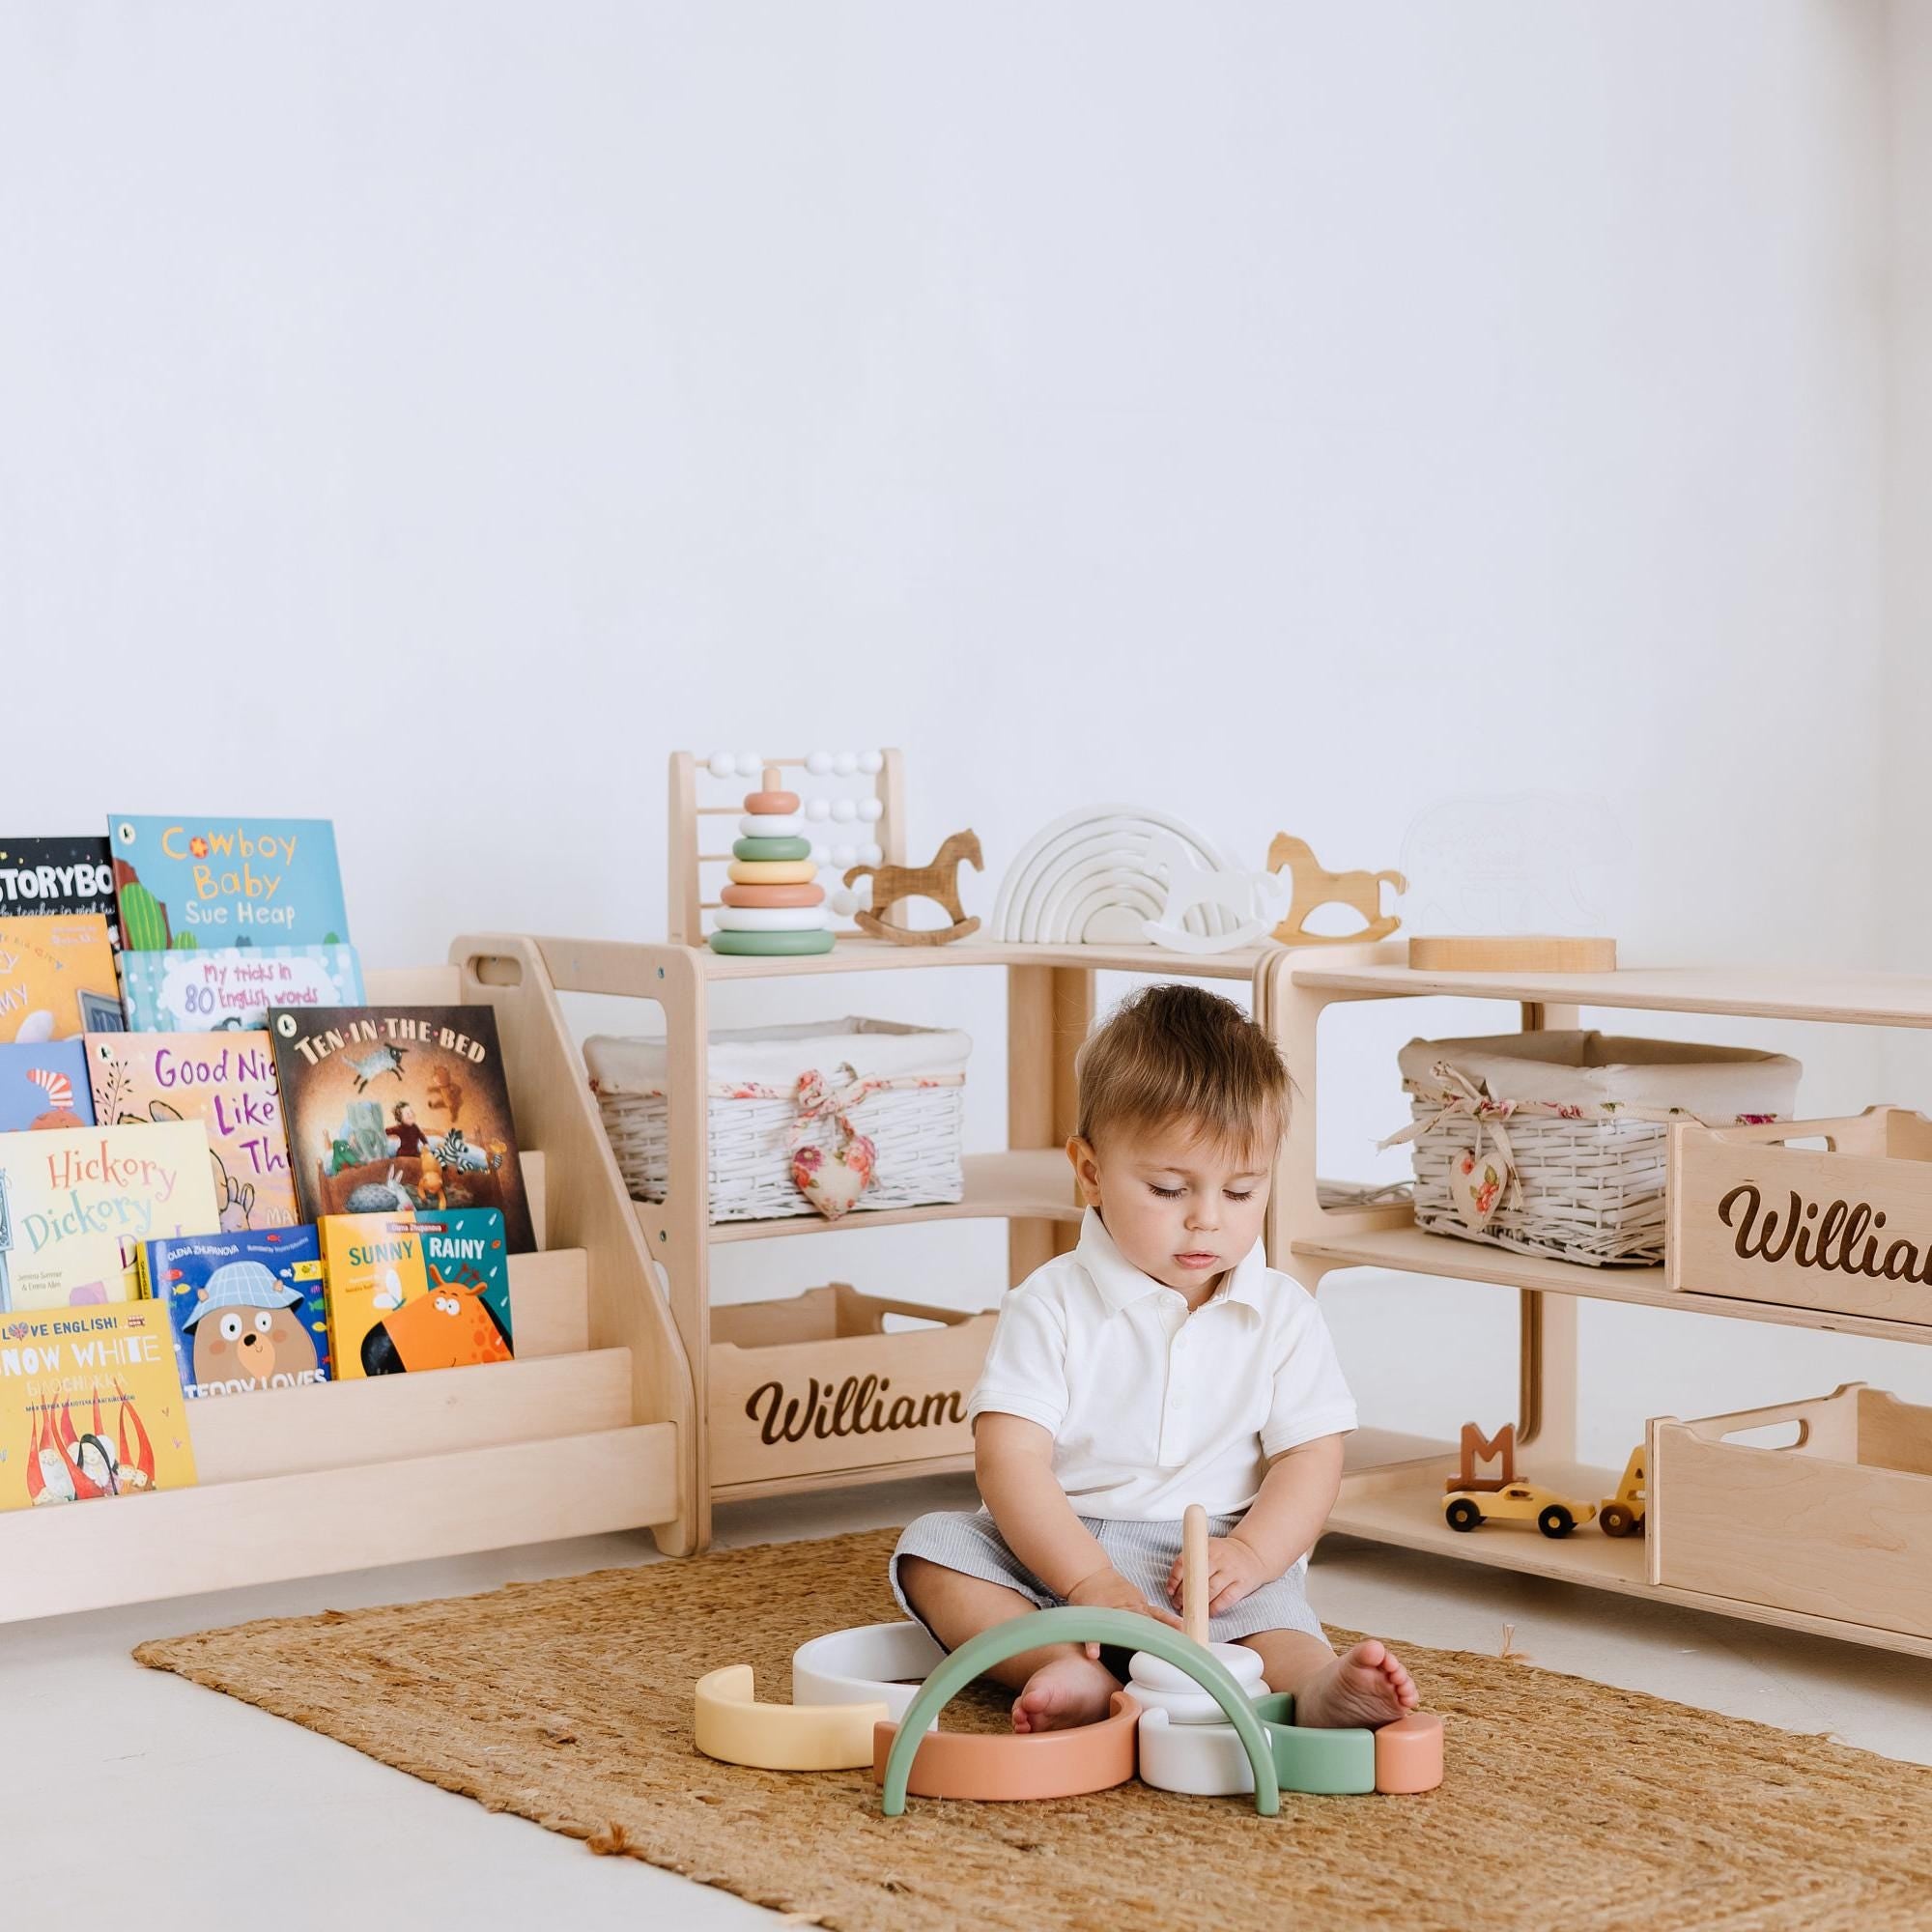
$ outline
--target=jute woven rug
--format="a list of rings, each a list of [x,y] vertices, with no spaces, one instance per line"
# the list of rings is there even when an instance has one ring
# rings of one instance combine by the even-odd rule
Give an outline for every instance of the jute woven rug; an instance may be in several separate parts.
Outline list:
[[[1343,1932],[1388,1926],[1410,1932],[1889,1932],[1932,1925],[1932,1774],[1832,1744],[1487,1657],[1400,1645],[1451,1738],[1448,1782],[1424,1798],[1285,1798],[1279,1819],[1259,1819],[1247,1801],[1171,1797],[1134,1783],[1082,1800],[1015,1805],[912,1801],[905,1818],[884,1821],[869,1774],[781,1775],[734,1768],[697,1756],[691,1742],[691,1685],[707,1668],[750,1661],[763,1698],[789,1697],[789,1651],[807,1636],[895,1614],[883,1579],[890,1530],[518,1585],[479,1597],[267,1622],[143,1645],[136,1657],[284,1717],[442,1787],[825,1927],[860,1932],[951,1932],[952,1927]],[[949,1727],[999,1721],[991,1696],[952,1706]]]

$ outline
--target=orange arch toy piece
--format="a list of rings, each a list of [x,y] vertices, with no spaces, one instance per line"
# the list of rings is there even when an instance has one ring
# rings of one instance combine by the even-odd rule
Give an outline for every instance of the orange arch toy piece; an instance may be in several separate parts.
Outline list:
[[[1142,1709],[1127,1692],[1114,1692],[1108,1719],[1085,1726],[1026,1736],[938,1731],[923,1737],[913,1759],[906,1788],[914,1796],[952,1799],[1012,1801],[1070,1797],[1108,1789],[1132,1779],[1136,1769],[1136,1731]],[[875,1782],[883,1785],[899,1725],[889,1720],[876,1722],[873,1731],[873,1772]]]

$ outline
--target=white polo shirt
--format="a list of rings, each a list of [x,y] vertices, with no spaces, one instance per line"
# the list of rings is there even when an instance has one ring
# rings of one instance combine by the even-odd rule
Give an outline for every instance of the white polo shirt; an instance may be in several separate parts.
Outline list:
[[[1177,1520],[1189,1503],[1202,1502],[1211,1515],[1235,1514],[1253,1503],[1268,1458],[1304,1442],[1356,1427],[1355,1406],[1315,1299],[1293,1278],[1267,1267],[1260,1241],[1191,1316],[1183,1296],[1127,1263],[1095,1210],[1088,1209],[1077,1249],[1043,1265],[1005,1297],[983,1369],[968,1404],[969,1421],[987,1411],[1015,1414],[1049,1429],[1055,1437],[1054,1473],[1079,1515],[1093,1518]]]

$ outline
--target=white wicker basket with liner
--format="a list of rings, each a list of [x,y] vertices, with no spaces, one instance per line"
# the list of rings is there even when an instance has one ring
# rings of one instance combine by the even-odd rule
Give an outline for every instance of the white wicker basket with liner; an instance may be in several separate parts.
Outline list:
[[[1691,1118],[1707,1124],[1766,1122],[1791,1116],[1801,1066],[1790,1057],[1749,1049],[1610,1037],[1591,1031],[1534,1031],[1520,1034],[1408,1042],[1398,1058],[1411,1107],[1410,1124],[1382,1144],[1410,1143],[1415,1176],[1415,1220],[1432,1232],[1592,1265],[1652,1265],[1663,1260],[1669,1122]]]
[[[867,1180],[856,1206],[875,1209],[957,1202],[964,1194],[961,1150],[965,1066],[972,1041],[964,1032],[849,1017],[839,1020],[714,1032],[710,1037],[708,1130],[711,1220],[721,1222],[842,1212],[838,1203],[821,1209],[801,1189],[796,1163],[838,1162],[860,1136],[871,1149]],[[595,1035],[584,1041],[584,1058],[612,1150],[631,1196],[651,1203],[666,1199],[668,1159],[668,1054],[664,1039]]]

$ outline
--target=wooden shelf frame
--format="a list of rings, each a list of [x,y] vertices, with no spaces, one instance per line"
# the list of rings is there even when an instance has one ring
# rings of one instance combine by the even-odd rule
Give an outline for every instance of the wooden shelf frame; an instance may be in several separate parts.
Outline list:
[[[1269,1213],[1269,1254],[1313,1292],[1336,1269],[1365,1267],[1499,1286],[1519,1293],[1519,1442],[1535,1445],[1537,1480],[1597,1501],[1614,1493],[1619,1473],[1577,1464],[1577,1304],[1582,1297],[1921,1345],[1932,1343],[1932,1326],[1670,1290],[1662,1268],[1595,1268],[1428,1233],[1415,1226],[1409,1205],[1324,1210],[1315,1194],[1319,1024],[1329,1005],[1394,998],[1459,997],[1509,1002],[1526,1030],[1577,1028],[1584,1007],[1932,1029],[1932,979],[1864,972],[1811,974],[1755,969],[1633,969],[1577,975],[1416,972],[1406,966],[1406,946],[1396,941],[1321,960],[1282,952],[1262,971],[1270,1024],[1302,1097],[1285,1141]],[[1932,1657],[1932,1640],[1853,1620],[1810,1615],[1647,1582],[1642,1539],[1611,1540],[1586,1526],[1561,1542],[1499,1527],[1460,1534],[1441,1516],[1442,1477],[1458,1461],[1459,1445],[1446,1444],[1418,1459],[1350,1467],[1327,1528],[1338,1533],[1914,1655]]]

